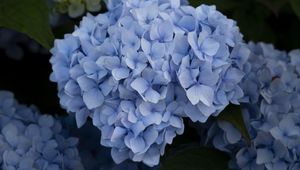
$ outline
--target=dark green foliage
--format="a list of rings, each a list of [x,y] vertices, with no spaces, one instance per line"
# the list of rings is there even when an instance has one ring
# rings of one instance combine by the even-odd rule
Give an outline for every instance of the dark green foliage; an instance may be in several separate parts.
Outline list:
[[[220,121],[225,121],[229,122],[234,125],[234,127],[238,129],[241,133],[243,137],[249,141],[250,141],[250,137],[247,129],[244,123],[244,122],[240,106],[230,104],[230,105],[227,106],[218,117],[217,119]]]
[[[290,0],[290,3],[295,13],[299,18],[300,20],[300,1],[298,0]]]
[[[50,49],[53,43],[54,37],[51,30],[49,21],[49,17],[48,8],[45,0],[0,0],[0,27],[10,28],[23,33],[35,40],[47,49]]]
[[[227,169],[227,164],[229,160],[228,156],[222,152],[212,149],[208,148],[194,147],[189,147],[191,148],[183,149],[176,153],[172,154],[172,156],[168,157],[164,160],[162,162],[162,166],[161,164],[160,170],[222,170]]]

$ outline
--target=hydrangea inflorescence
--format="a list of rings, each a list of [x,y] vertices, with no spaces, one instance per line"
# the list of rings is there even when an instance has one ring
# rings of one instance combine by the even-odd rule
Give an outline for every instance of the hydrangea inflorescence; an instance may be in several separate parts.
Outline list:
[[[111,153],[115,162],[119,163],[127,159],[144,163],[150,166],[158,165],[160,155],[164,154],[166,144],[171,144],[174,137],[184,131],[183,117],[189,117],[194,121],[205,122],[210,115],[217,115],[229,102],[238,103],[238,99],[242,97],[243,93],[238,84],[244,75],[242,70],[250,52],[248,48],[243,44],[241,35],[234,21],[228,19],[220,13],[213,7],[203,5],[197,8],[187,6],[185,1],[175,0],[131,0],[118,3],[107,1],[109,12],[94,17],[90,15],[84,17],[80,25],[72,34],[66,35],[64,40],[56,40],[52,52],[53,56],[50,61],[53,69],[51,80],[58,83],[60,102],[62,106],[71,112],[75,112],[78,127],[82,126],[90,116],[93,120],[93,124],[101,130],[101,144],[112,148]]]
[[[194,121],[205,122],[211,114],[216,116],[230,103],[239,104],[238,100],[243,96],[243,92],[238,84],[244,76],[243,68],[247,61],[250,51],[243,42],[241,35],[235,21],[228,19],[214,8],[214,6],[208,6],[202,5],[195,9],[189,6],[184,6],[177,10],[171,13],[171,17],[178,33],[175,36],[174,50],[172,56],[172,60],[175,66],[178,80],[180,84],[185,90],[190,103],[186,108],[186,114]]]
[[[80,128],[77,128],[76,122],[74,117],[71,113],[71,115],[64,117],[62,123],[64,128],[68,130],[73,137],[78,137],[79,141],[78,148],[85,170],[122,170],[126,169],[131,170],[154,170],[158,169],[157,166],[151,168],[147,166],[142,163],[137,163],[130,160],[125,161],[120,164],[116,164],[112,159],[110,155],[110,149],[102,146],[99,142],[100,134],[98,129],[93,125],[91,121],[89,121],[84,125]]]
[[[299,162],[300,152],[299,148],[300,134],[300,129],[299,125],[300,121],[300,101],[299,94],[300,84],[298,65],[300,58],[300,50],[295,50],[288,53],[277,50],[271,45],[262,43],[255,44],[249,43],[252,54],[249,60],[249,66],[246,72],[246,76],[242,81],[242,87],[245,92],[245,98],[243,99],[246,103],[242,105],[244,120],[251,138],[251,142],[249,144],[236,129],[229,122],[217,122],[210,128],[209,137],[213,137],[213,145],[217,148],[231,154],[234,160],[235,168],[240,169],[300,169]]]
[[[69,170],[74,169],[78,170],[83,169],[77,148],[78,138],[66,137],[67,133],[63,131],[60,122],[56,120],[50,115],[41,115],[35,107],[29,107],[19,104],[14,98],[12,93],[5,91],[0,91],[0,165],[1,169],[5,169],[9,170],[16,169],[22,169],[26,170],[35,169],[45,169],[54,170],[65,169]]]

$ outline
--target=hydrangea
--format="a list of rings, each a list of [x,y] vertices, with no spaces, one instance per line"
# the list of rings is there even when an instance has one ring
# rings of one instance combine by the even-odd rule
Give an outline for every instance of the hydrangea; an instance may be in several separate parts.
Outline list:
[[[19,104],[14,98],[12,93],[5,91],[1,91],[0,94],[0,158],[0,165],[1,169],[11,170],[16,169],[22,169],[26,170],[33,169],[45,169],[54,170],[65,169],[69,170],[74,169],[78,170],[83,169],[77,148],[78,139],[73,137],[66,137],[67,134],[62,129],[60,122],[56,120],[50,115],[41,115],[35,107],[29,107]]]
[[[299,84],[300,82],[297,62],[300,57],[299,50],[295,50],[288,53],[274,49],[272,45],[261,43],[256,44],[248,43],[252,53],[249,59],[249,65],[245,68],[246,76],[242,81],[241,86],[245,93],[245,97],[241,100],[245,102],[242,106],[244,121],[249,133],[251,139],[250,143],[238,132],[233,125],[227,122],[217,122],[211,127],[208,133],[209,139],[215,147],[232,155],[235,169],[266,169],[270,170],[277,169],[299,169],[300,152],[299,148],[300,136],[300,114],[299,105],[300,101],[299,94]]]
[[[238,103],[238,99],[242,97],[243,93],[238,84],[244,75],[243,68],[249,54],[249,49],[242,43],[242,38],[234,21],[228,19],[212,7],[203,5],[195,9],[191,6],[187,6],[185,1],[175,0],[133,0],[129,1],[107,1],[109,12],[95,16],[87,15],[73,33],[66,35],[64,39],[55,41],[55,46],[51,51],[53,55],[50,61],[53,69],[51,80],[58,83],[60,104],[70,112],[75,112],[77,125],[81,127],[90,116],[93,120],[93,124],[101,130],[101,144],[112,148],[111,153],[115,162],[119,163],[127,159],[153,166],[158,164],[160,155],[164,154],[166,144],[171,144],[174,137],[184,132],[184,127],[182,118],[188,116],[194,121],[198,120],[204,122],[212,114],[217,115],[229,102]],[[194,42],[195,37],[198,41]]]
[[[102,132],[101,144],[105,146],[112,147],[112,156],[115,162],[119,163],[129,158],[135,161],[141,161],[149,166],[158,165],[160,156],[164,154],[166,144],[171,144],[174,137],[178,134],[182,134],[184,130],[184,126],[182,118],[183,107],[180,107],[185,103],[175,100],[181,96],[174,94],[177,89],[169,89],[168,98],[166,101],[161,101],[156,104],[146,102],[141,99],[116,101],[103,107],[94,115],[93,120],[94,125],[101,128]]]
[[[52,0],[55,4],[58,11],[58,12],[63,13],[68,13],[68,15],[72,18],[76,18],[83,15],[85,11],[92,12],[97,12],[101,10],[101,0]]]
[[[130,161],[130,160],[125,161],[120,164],[115,164],[110,155],[110,149],[104,147],[100,145],[99,140],[101,135],[96,127],[94,127],[91,121],[87,122],[85,125],[78,129],[76,123],[73,113],[65,118],[63,118],[63,124],[64,128],[68,129],[68,130],[72,136],[78,137],[79,141],[78,147],[80,155],[82,159],[82,164],[86,170],[122,170],[126,169],[131,170],[156,170],[157,167],[150,168],[143,164]]]
[[[121,15],[109,12],[95,17],[89,15],[83,19],[80,25],[71,35],[67,35],[64,40],[56,40],[55,46],[52,50],[53,57],[51,59],[53,69],[52,80],[58,83],[60,102],[68,111],[75,112],[78,127],[82,126],[88,117],[92,117],[94,125],[102,131],[101,144],[112,148],[112,156],[115,162],[119,163],[129,158],[134,161],[141,161],[150,166],[157,165],[166,145],[171,143],[176,134],[182,134],[184,128],[182,118],[183,114],[184,96],[172,79],[173,73],[170,66],[170,50],[174,35],[172,23],[163,19],[157,2],[151,1],[132,2],[128,1],[125,5]],[[171,5],[169,5],[166,9],[171,9]]]
[[[243,69],[251,52],[243,42],[242,37],[236,24],[233,20],[227,18],[216,10],[215,6],[211,6],[201,5],[195,9],[189,6],[183,6],[172,12],[169,16],[174,25],[176,34],[175,33],[174,51],[172,55],[172,59],[180,85],[185,89],[188,98],[190,102],[186,109],[186,114],[194,121],[205,122],[211,114],[216,116],[230,103],[239,104],[239,100],[243,95],[243,91],[238,84],[245,75]]]

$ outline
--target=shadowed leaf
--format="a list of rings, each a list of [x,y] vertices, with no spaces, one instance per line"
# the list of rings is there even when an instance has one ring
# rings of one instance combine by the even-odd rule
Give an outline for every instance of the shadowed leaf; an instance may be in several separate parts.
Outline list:
[[[50,49],[52,45],[54,38],[49,22],[49,17],[48,8],[45,0],[0,0],[0,27],[9,28],[25,34],[35,40],[43,46],[48,49]]]

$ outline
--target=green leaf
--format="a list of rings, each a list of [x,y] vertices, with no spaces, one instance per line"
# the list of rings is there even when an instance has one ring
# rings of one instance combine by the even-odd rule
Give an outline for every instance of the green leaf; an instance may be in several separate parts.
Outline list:
[[[277,16],[279,15],[279,12],[282,7],[286,4],[287,4],[288,1],[284,0],[255,0],[259,3],[260,3],[266,7],[270,10]]]
[[[10,28],[23,33],[35,40],[43,46],[49,50],[52,46],[54,38],[50,25],[49,21],[49,17],[48,8],[45,0],[0,0],[0,27]]]
[[[294,11],[299,18],[300,18],[300,0],[290,0],[290,3]]]
[[[162,166],[161,164],[160,170],[184,170],[182,169],[191,170],[221,170],[228,169],[228,165],[229,157],[224,153],[214,149],[197,147],[193,147],[193,148],[186,149],[182,151],[172,155],[172,156],[162,161]]]
[[[221,121],[226,121],[232,123],[241,133],[245,139],[249,142],[250,142],[250,136],[246,127],[244,123],[244,122],[240,106],[231,104],[227,106],[218,117],[218,120]]]

